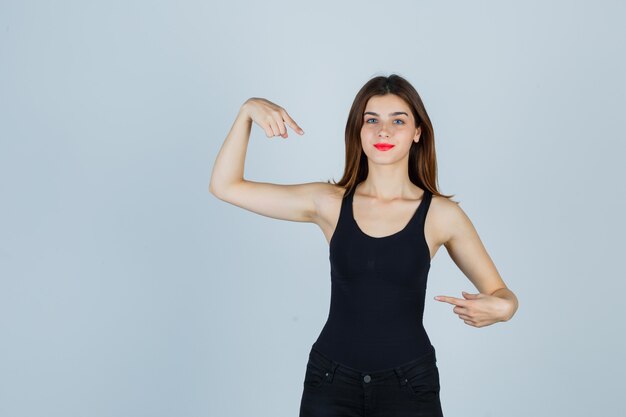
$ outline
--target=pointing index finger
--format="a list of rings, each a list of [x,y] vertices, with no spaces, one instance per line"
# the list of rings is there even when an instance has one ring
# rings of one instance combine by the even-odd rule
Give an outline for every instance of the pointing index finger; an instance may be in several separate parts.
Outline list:
[[[444,296],[436,296],[435,299],[436,300],[449,303],[450,304],[461,306],[465,306],[467,300],[462,299],[454,297]]]
[[[291,117],[287,112],[288,111],[284,110],[285,122],[295,131],[300,134],[304,134],[304,131],[300,127]]]

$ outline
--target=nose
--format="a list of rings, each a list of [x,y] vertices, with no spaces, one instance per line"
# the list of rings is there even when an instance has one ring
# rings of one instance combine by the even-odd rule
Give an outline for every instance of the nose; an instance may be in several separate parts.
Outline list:
[[[388,131],[387,127],[385,123],[381,123],[380,125],[380,129],[378,133],[378,136],[381,137],[389,137]]]
[[[388,135],[387,130],[385,127],[381,127],[381,128],[378,133],[378,136],[381,137],[389,137],[389,133]]]

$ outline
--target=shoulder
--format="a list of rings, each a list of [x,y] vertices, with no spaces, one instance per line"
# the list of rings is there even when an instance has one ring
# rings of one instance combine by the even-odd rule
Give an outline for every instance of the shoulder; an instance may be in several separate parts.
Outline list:
[[[442,242],[446,242],[461,230],[471,227],[471,221],[459,204],[445,197],[439,196],[433,194],[428,214],[428,220],[436,230]]]
[[[452,201],[448,198],[433,194],[432,193],[431,203],[431,207],[437,210],[440,214],[445,215],[456,215],[453,213],[457,213],[460,209],[459,205],[456,202]]]
[[[345,187],[325,182],[317,182],[312,184],[311,192],[312,190],[316,211],[314,222],[319,224],[320,220],[329,221],[337,216],[337,214],[340,210],[343,197],[345,193]]]
[[[341,199],[344,193],[344,187],[329,183],[325,182],[313,182],[308,184],[309,190],[313,198],[317,204],[322,204],[326,203],[330,200]]]
[[[333,205],[341,201],[343,197],[346,189],[342,186],[324,182],[317,182],[313,188],[315,202],[318,207],[323,208],[329,205]]]

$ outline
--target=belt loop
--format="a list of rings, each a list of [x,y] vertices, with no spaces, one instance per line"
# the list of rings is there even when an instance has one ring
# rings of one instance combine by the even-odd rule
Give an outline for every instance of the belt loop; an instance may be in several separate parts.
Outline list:
[[[400,366],[393,369],[396,373],[399,379],[400,383],[400,385],[404,385],[407,384],[407,379],[406,379],[403,371]]]

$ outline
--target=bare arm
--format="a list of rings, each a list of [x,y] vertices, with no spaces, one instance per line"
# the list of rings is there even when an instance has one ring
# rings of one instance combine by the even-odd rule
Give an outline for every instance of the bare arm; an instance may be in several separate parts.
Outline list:
[[[301,134],[304,133],[283,108],[264,99],[252,98],[243,104],[218,154],[213,168],[209,187],[209,191],[218,198],[229,203],[264,216],[291,221],[312,222],[316,216],[318,195],[329,186],[322,182],[287,185],[251,181],[244,179],[244,164],[252,125],[254,121],[264,129],[267,137],[277,136],[288,137],[285,123]]]
[[[497,290],[506,287],[506,286],[481,240],[473,224],[461,207],[456,204],[446,204],[447,225],[448,239],[444,244],[451,258],[459,268],[474,285],[480,293],[491,294]]]
[[[479,294],[472,294],[464,293],[464,298],[444,296],[435,299],[455,305],[454,312],[468,324],[478,327],[512,319],[518,307],[518,300],[515,294],[506,286],[495,265],[485,248],[474,226],[468,216],[457,204],[446,201],[442,206],[442,214],[441,221],[446,234],[444,244],[451,258],[459,268],[478,290]]]
[[[243,181],[245,159],[252,125],[252,120],[245,110],[245,102],[240,108],[239,112],[228,134],[217,155],[213,168],[209,186],[209,191],[219,199],[228,188]]]

